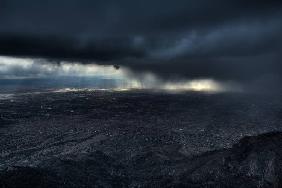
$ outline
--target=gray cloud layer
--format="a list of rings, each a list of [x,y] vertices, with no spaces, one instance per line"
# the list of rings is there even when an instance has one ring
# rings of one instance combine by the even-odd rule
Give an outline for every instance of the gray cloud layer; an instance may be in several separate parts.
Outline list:
[[[0,54],[15,56],[34,56],[58,59],[66,58],[84,61],[93,61],[103,64],[118,64],[127,66],[136,71],[152,71],[165,78],[176,77],[201,78],[212,78],[225,80],[246,81],[269,75],[282,75],[281,59],[282,43],[282,12],[282,2],[277,0],[268,1],[258,0],[239,0],[233,1],[217,0],[213,1],[205,0],[180,0],[176,1],[146,0],[141,1],[123,0],[119,1],[109,0],[63,0],[59,1],[55,0],[42,1],[34,0],[1,0],[0,5]]]

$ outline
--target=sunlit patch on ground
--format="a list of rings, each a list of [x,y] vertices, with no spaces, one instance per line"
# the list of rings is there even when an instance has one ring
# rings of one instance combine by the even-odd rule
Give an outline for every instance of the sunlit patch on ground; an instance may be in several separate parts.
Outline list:
[[[224,91],[224,87],[218,83],[212,80],[194,80],[190,81],[175,83],[167,83],[164,85],[164,89],[167,90],[191,91],[206,92],[217,92]]]
[[[0,94],[0,100],[4,100],[11,99],[14,97],[14,94]]]

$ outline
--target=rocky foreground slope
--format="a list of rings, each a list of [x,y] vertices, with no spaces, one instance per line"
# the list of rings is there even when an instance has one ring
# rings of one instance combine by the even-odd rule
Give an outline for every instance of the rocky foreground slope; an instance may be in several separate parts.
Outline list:
[[[282,187],[282,133],[280,132],[262,134],[258,136],[246,137],[242,139],[230,149],[208,152],[193,158],[188,158],[172,152],[169,153],[157,151],[150,151],[129,157],[129,160],[125,162],[117,161],[99,150],[91,153],[86,153],[78,156],[70,155],[58,158],[54,158],[41,163],[36,167],[10,167],[0,172],[0,187],[6,188],[11,187],[69,187],[67,188],[76,187],[232,187],[236,188],[241,187]]]

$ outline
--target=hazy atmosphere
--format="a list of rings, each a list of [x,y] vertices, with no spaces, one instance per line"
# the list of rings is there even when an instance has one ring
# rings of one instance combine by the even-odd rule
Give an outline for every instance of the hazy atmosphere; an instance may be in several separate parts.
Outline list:
[[[213,1],[197,0],[161,1],[157,0],[151,1],[147,0],[140,2],[128,0],[117,1],[67,0],[51,0],[45,1],[29,0],[25,1],[13,0],[1,0],[0,5],[0,54],[11,56],[34,57],[44,57],[50,59],[50,63],[58,63],[62,59],[67,59],[80,63],[89,63],[125,66],[137,72],[150,71],[166,79],[184,78],[191,79],[210,79],[248,83],[254,81],[264,81],[268,82],[280,80],[281,71],[282,27],[281,20],[282,16],[281,1],[252,1],[228,1],[219,0]]]
[[[44,188],[48,187],[61,188],[148,188],[183,188],[220,187],[243,188],[275,188],[282,187],[282,61],[282,1],[276,0],[138,0],[0,0],[0,188]]]

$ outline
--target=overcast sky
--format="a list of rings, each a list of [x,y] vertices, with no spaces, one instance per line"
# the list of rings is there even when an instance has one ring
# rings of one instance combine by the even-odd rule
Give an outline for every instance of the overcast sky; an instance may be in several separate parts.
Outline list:
[[[0,0],[0,54],[9,56],[44,57],[58,61],[65,58],[82,62],[92,62],[100,64],[117,64],[128,67],[135,71],[151,71],[164,78],[183,77],[191,79],[204,78],[211,78],[219,80],[231,80],[241,82],[248,82],[254,79],[282,75],[281,59],[282,55],[282,1],[268,0],[169,0],[53,0]]]

